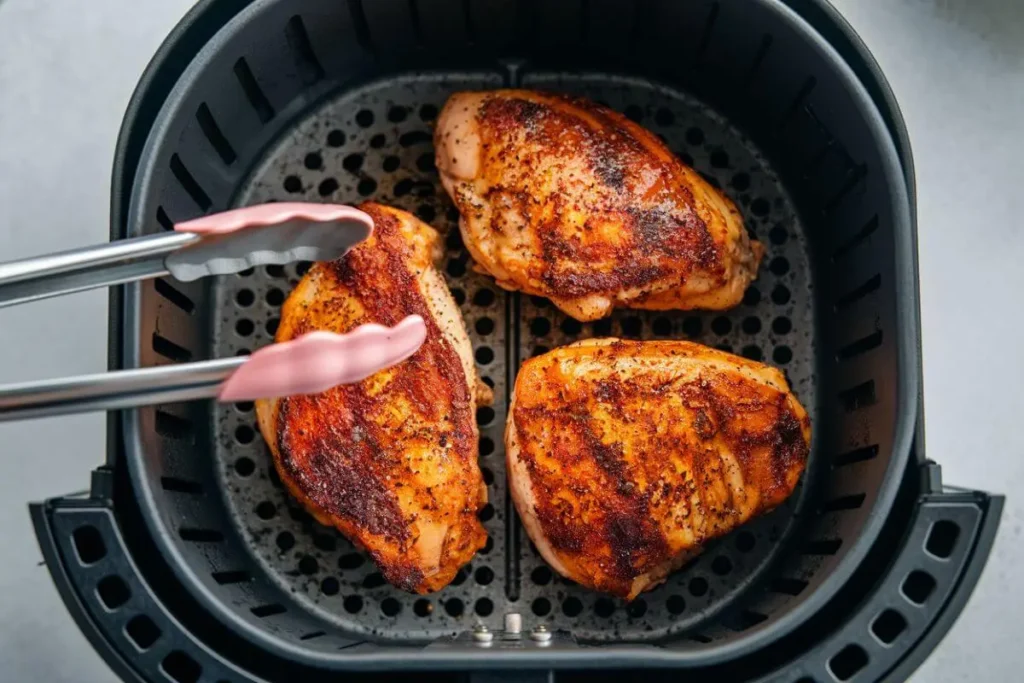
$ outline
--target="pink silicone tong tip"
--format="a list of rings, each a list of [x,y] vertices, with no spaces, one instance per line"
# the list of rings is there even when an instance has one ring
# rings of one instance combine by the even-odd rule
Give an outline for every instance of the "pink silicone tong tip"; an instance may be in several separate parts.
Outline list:
[[[285,396],[319,393],[338,385],[357,382],[379,371],[397,364],[413,355],[426,340],[426,324],[419,315],[407,316],[392,328],[376,324],[366,324],[345,335],[322,331],[312,332],[291,341],[274,344],[260,349],[224,382],[218,399],[225,402],[247,401]]]
[[[224,234],[250,227],[280,224],[296,219],[305,219],[312,222],[353,221],[364,223],[371,231],[374,223],[369,215],[350,206],[329,204],[294,202],[289,203],[271,203],[241,208],[213,214],[177,224],[173,227],[177,231],[199,234]]]

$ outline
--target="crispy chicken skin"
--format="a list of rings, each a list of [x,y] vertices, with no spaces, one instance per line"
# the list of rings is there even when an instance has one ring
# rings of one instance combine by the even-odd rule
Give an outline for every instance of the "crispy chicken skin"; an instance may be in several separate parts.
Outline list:
[[[505,436],[510,487],[516,507],[531,540],[554,570],[587,587],[629,599],[657,585],[701,550],[699,546],[778,506],[792,493],[809,457],[810,420],[777,369],[686,341],[629,341],[602,339],[579,342],[528,360],[517,375]]]
[[[726,309],[738,304],[757,271],[764,250],[761,244],[749,239],[736,205],[678,159],[655,135],[614,111],[582,98],[524,90],[455,93],[441,111],[435,134],[436,163],[444,186],[460,213],[463,238],[479,270],[493,276],[501,287],[550,298],[557,307],[580,321],[596,320],[609,314],[614,307],[645,309]]]
[[[369,202],[359,207],[374,219],[373,235],[342,258],[329,263],[315,263],[284,304],[275,341],[285,341],[312,330],[346,332],[363,323],[374,322],[392,326],[409,314],[419,314],[427,323],[427,340],[412,358],[355,384],[336,387],[320,394],[256,402],[260,430],[269,445],[277,471],[288,491],[322,524],[334,526],[360,547],[366,548],[388,581],[403,590],[425,593],[443,588],[486,542],[486,534],[476,514],[486,502],[486,489],[478,463],[478,431],[475,420],[478,385],[470,345],[458,308],[432,262],[440,250],[437,232],[408,213]]]

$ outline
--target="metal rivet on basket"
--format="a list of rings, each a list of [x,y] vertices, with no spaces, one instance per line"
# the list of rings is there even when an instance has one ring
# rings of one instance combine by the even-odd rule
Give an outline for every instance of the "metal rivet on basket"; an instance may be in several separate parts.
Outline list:
[[[531,639],[539,643],[548,643],[552,638],[552,634],[544,624],[539,624],[532,629],[530,635]]]
[[[492,642],[494,636],[486,626],[482,624],[476,624],[473,629],[472,638],[477,643],[484,644],[488,644]]]

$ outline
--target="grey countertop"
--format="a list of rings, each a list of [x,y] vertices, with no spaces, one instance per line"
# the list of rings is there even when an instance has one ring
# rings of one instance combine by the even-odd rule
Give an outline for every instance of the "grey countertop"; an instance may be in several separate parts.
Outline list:
[[[1013,348],[1024,322],[1017,308],[1024,288],[1024,4],[1016,0],[834,0],[877,57],[896,94],[908,124],[918,173],[920,258],[928,455],[942,464],[945,482],[1008,494],[1007,506],[992,556],[971,599],[952,630],[912,679],[917,682],[1020,680],[1024,663],[1021,624],[1024,619],[1024,583],[1014,574],[1024,563],[1024,500],[1014,488],[1024,484],[1024,355]],[[191,3],[187,0],[94,0],[86,4],[48,0],[0,0],[0,259],[7,260],[106,240],[110,167],[118,127],[132,88],[158,44]],[[0,658],[4,680],[90,683],[114,679],[67,615],[45,569],[29,523],[26,502],[85,488],[89,470],[103,458],[103,419],[94,415],[0,426],[0,521],[6,538],[0,570]],[[106,293],[91,292],[2,311],[0,378],[13,381],[102,370],[105,363]]]

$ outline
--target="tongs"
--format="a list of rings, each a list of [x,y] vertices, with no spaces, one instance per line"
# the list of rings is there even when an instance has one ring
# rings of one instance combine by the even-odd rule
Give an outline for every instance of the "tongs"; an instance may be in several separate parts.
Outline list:
[[[170,275],[181,281],[192,281],[206,276],[230,274],[261,265],[281,265],[294,261],[329,261],[340,257],[372,234],[373,224],[370,216],[349,206],[307,203],[273,203],[218,213],[174,225],[173,231],[117,241],[82,249],[0,264],[0,307],[91,289]],[[367,323],[345,334],[315,331],[286,342],[272,344],[245,356],[117,371],[0,386],[0,422],[83,412],[108,410],[208,398],[236,402],[322,392],[334,386],[356,382],[408,358],[421,346],[427,334],[423,318],[412,314],[391,327]]]

